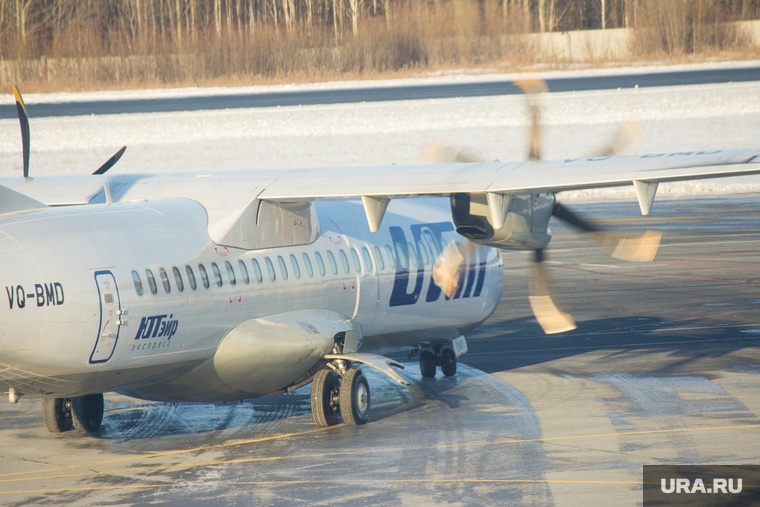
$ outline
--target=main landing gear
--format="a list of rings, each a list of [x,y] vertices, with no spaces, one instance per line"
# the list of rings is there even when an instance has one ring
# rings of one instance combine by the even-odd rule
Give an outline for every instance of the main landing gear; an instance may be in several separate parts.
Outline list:
[[[52,433],[58,433],[69,431],[73,426],[81,433],[91,433],[97,431],[101,426],[104,410],[104,402],[102,393],[69,398],[43,398],[43,418],[48,431]]]
[[[440,366],[442,372],[445,376],[450,377],[455,375],[457,370],[456,356],[453,350],[447,347],[436,346],[431,349],[425,349],[420,352],[419,357],[420,370],[422,377],[429,378],[435,377],[436,373],[436,367]]]
[[[325,369],[318,372],[312,381],[311,394],[311,404],[313,417],[317,426],[324,427],[337,424],[341,416],[345,425],[364,425],[368,420],[371,401],[369,385],[365,375],[356,367],[344,369],[341,376],[334,369]]]

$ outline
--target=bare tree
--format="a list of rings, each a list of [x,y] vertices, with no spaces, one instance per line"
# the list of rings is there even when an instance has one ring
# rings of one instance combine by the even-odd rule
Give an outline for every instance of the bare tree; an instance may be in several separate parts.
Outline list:
[[[215,31],[217,38],[221,37],[221,9],[220,0],[214,0],[214,23]]]
[[[541,33],[545,33],[545,6],[546,0],[538,0],[538,10],[539,28]]]
[[[360,4],[360,0],[349,0],[349,15],[351,19],[352,27],[352,32],[355,37],[358,35],[358,25]]]

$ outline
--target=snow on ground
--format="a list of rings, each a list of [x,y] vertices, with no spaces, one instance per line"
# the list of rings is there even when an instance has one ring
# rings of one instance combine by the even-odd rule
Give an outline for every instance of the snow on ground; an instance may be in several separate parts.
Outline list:
[[[437,141],[467,147],[489,160],[522,160],[527,153],[527,106],[522,96],[506,96],[315,106],[239,109],[193,112],[132,114],[31,119],[32,148],[30,170],[32,176],[89,174],[123,145],[128,145],[126,154],[110,173],[129,173],[401,164],[418,163],[429,146]],[[616,137],[622,121],[635,121],[641,133],[637,143],[625,149],[625,154],[674,152],[738,148],[760,148],[760,82],[545,94],[543,98],[543,152],[546,159],[588,156]],[[760,176],[662,185],[658,195],[760,190]],[[0,120],[0,177],[21,175],[20,134],[17,120]],[[631,187],[567,194],[562,197],[633,197]]]

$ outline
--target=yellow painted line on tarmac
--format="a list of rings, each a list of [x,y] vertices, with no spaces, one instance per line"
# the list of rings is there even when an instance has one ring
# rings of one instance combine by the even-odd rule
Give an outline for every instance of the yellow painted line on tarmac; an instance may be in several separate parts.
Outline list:
[[[43,469],[5,474],[0,474],[0,477],[5,477],[70,469],[105,464],[142,459],[147,459],[164,456],[195,452],[220,448],[250,444],[312,434],[330,430],[345,426],[342,423],[337,425],[300,432],[292,433],[242,441],[195,448],[189,449],[142,455],[96,462]],[[0,482],[7,482],[1,480]]]
[[[0,480],[4,483],[65,478],[98,475],[103,475],[172,469],[173,468],[192,468],[208,466],[273,461],[292,459],[323,458],[327,457],[360,454],[375,454],[393,452],[405,452],[417,450],[440,450],[471,447],[478,447],[525,443],[534,443],[610,437],[619,437],[637,435],[695,432],[760,428],[760,424],[752,425],[723,426],[719,427],[671,429],[599,434],[593,435],[581,435],[558,437],[550,437],[534,439],[506,440],[490,442],[478,442],[433,446],[425,446],[373,449],[362,449],[354,451],[340,451],[324,453],[282,456],[276,456],[230,460],[143,467],[106,471],[94,471],[70,474],[17,478]],[[249,441],[223,445],[243,445]],[[0,491],[0,494],[12,493],[7,491]]]

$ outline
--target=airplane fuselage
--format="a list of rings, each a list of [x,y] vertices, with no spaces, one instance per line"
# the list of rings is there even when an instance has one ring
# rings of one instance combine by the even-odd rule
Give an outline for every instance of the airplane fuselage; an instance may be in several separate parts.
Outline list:
[[[314,204],[317,227],[309,241],[289,246],[249,249],[222,246],[209,239],[206,210],[188,198],[43,209],[9,214],[0,221],[0,267],[6,292],[0,320],[0,362],[4,375],[0,384],[27,396],[70,397],[95,392],[118,391],[144,398],[174,401],[218,401],[266,395],[289,388],[304,372],[278,375],[276,383],[242,390],[210,375],[208,365],[228,332],[244,322],[268,316],[308,310],[330,310],[361,330],[361,352],[384,352],[450,340],[476,327],[493,313],[500,299],[504,277],[498,250],[479,245],[460,274],[460,290],[449,300],[432,280],[432,266],[443,248],[458,237],[453,227],[448,198],[393,202],[378,233],[370,233],[360,202],[322,201]]]

